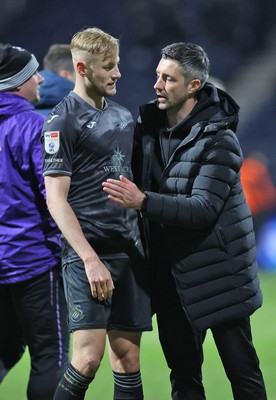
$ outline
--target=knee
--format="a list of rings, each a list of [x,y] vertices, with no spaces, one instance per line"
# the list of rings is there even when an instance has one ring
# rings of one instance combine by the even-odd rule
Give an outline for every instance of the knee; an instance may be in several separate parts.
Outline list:
[[[84,354],[80,354],[76,357],[72,357],[72,364],[79,372],[85,376],[90,377],[94,377],[96,373],[100,366],[102,357],[96,354],[88,354],[82,355]]]
[[[84,368],[87,370],[88,374],[86,375],[90,376],[94,376],[99,368],[101,363],[101,358],[96,355],[93,355],[89,357],[85,360],[85,363]]]
[[[138,371],[140,369],[140,365],[139,352],[131,350],[128,350],[118,361],[118,362],[123,370],[125,372],[129,373]]]

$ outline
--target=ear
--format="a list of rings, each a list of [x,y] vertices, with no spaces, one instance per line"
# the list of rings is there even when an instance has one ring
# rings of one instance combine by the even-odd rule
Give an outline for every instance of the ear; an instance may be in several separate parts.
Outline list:
[[[62,77],[67,78],[68,74],[69,76],[69,71],[66,69],[62,69],[59,71],[59,75]]]
[[[18,87],[13,89],[9,91],[10,93],[19,92],[20,92],[20,91],[22,87],[22,85],[18,86]]]
[[[198,91],[201,86],[201,81],[198,79],[194,79],[189,83],[188,88],[188,90],[190,94],[193,94]]]
[[[80,76],[85,77],[86,75],[86,65],[84,61],[78,61],[76,64],[76,68],[78,73],[79,73]]]

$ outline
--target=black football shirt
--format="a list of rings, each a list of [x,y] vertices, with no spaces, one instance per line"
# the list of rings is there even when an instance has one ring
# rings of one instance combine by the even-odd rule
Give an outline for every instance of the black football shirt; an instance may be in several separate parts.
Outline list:
[[[132,116],[126,108],[108,99],[105,100],[105,107],[101,110],[93,107],[73,92],[55,107],[44,123],[42,140],[44,144],[44,160],[43,175],[66,175],[71,177],[71,184],[68,196],[68,201],[79,221],[85,236],[99,256],[122,258],[126,246],[133,242],[141,251],[141,245],[137,221],[137,211],[120,206],[107,199],[107,195],[102,188],[102,182],[109,178],[118,179],[121,174],[132,181],[131,163],[134,125]],[[74,261],[79,257],[63,237],[63,263]]]

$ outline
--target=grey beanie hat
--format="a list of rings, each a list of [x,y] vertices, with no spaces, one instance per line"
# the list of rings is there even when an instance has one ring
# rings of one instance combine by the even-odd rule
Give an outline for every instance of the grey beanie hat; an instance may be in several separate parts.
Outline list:
[[[30,53],[26,50],[20,47],[13,46],[9,44],[0,43],[0,91],[8,91],[18,87],[30,79],[33,74],[37,71],[39,64],[37,60],[34,55]]]

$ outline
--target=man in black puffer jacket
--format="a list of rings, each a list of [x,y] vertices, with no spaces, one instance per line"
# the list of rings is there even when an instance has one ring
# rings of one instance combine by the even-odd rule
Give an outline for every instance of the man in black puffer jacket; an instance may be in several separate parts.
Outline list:
[[[158,100],[140,107],[140,117],[137,124],[133,160],[133,166],[136,185],[121,175],[120,181],[110,180],[102,184],[111,201],[140,211],[146,246],[153,272],[153,306],[157,316],[160,341],[168,364],[171,370],[172,398],[176,400],[200,400],[205,399],[201,373],[203,358],[202,344],[207,328],[211,330],[227,375],[232,386],[234,400],[266,400],[266,392],[258,358],[252,340],[249,316],[262,305],[262,295],[257,274],[255,239],[250,211],[245,199],[240,180],[240,169],[242,162],[242,152],[235,133],[237,127],[239,107],[227,93],[208,83],[209,63],[208,57],[202,48],[194,44],[181,42],[167,46],[161,51],[162,57],[157,68],[157,79],[154,87]]]

